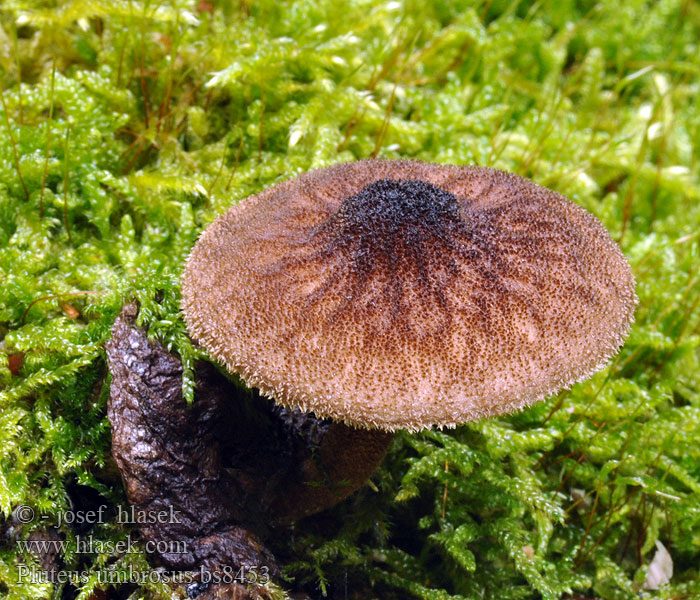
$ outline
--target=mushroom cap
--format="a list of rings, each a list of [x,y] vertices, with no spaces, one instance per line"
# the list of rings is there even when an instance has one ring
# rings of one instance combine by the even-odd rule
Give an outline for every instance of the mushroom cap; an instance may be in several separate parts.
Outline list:
[[[587,377],[604,366],[621,345],[630,327],[636,303],[633,275],[621,251],[595,217],[557,193],[518,176],[484,167],[436,165],[410,160],[363,160],[313,171],[274,186],[232,207],[206,229],[189,256],[182,279],[183,311],[192,337],[230,370],[280,403],[357,426],[392,430],[454,425],[522,408]]]

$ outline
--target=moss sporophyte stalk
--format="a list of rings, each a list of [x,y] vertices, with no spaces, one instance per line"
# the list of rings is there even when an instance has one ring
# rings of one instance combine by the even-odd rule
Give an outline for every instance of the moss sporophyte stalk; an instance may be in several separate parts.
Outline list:
[[[114,437],[106,413],[114,382],[105,353],[117,321],[163,364],[174,428],[189,426],[202,437],[152,437],[202,446],[201,460],[172,461],[222,500],[211,504],[211,532],[230,524],[223,545],[241,542],[251,565],[274,561],[270,582],[231,581],[260,597],[397,598],[690,598],[700,595],[700,281],[697,270],[700,247],[699,9],[684,0],[516,3],[443,0],[426,3],[369,1],[119,2],[12,0],[0,6],[0,506],[0,596],[9,600],[171,598],[174,592],[204,599],[216,589],[195,566],[171,570],[145,549],[148,540],[183,540],[176,523],[155,523],[171,537],[148,537],[141,524],[117,522],[117,506],[128,507],[128,488],[111,457]],[[563,391],[542,387],[543,400],[513,414],[480,419],[452,429],[374,434],[374,457],[388,452],[365,486],[358,471],[351,477],[317,468],[354,441],[355,430],[323,419],[305,419],[248,389],[190,339],[181,311],[183,268],[199,237],[229,209],[246,214],[249,199],[319,169],[371,158],[413,160],[457,168],[475,164],[515,174],[566,197],[596,218],[631,266],[638,303],[627,341],[601,371]],[[234,352],[252,359],[267,348],[294,348],[294,335],[345,322],[376,303],[398,308],[372,326],[400,339],[425,338],[424,357],[396,384],[444,407],[421,378],[440,357],[435,326],[449,332],[456,250],[477,263],[474,282],[494,281],[488,292],[467,291],[483,305],[472,315],[478,331],[499,330],[497,312],[503,281],[521,295],[509,306],[527,315],[513,334],[524,344],[540,327],[526,299],[535,288],[506,273],[527,267],[484,262],[489,238],[478,233],[509,218],[460,208],[464,227],[454,219],[453,189],[408,173],[417,193],[394,220],[372,214],[365,184],[331,197],[355,199],[310,217],[282,242],[292,244],[297,257],[254,267],[259,271],[287,270],[293,278],[270,291],[285,299],[293,287],[307,302],[348,292],[353,302],[337,302],[319,323],[304,321],[273,338],[239,344]],[[296,494],[308,494],[330,507],[310,517],[267,525],[265,512],[273,505],[293,519]],[[312,261],[345,257],[352,286],[330,277],[303,278]],[[283,389],[282,379],[268,384],[305,404],[331,383],[309,377]],[[564,295],[569,302],[601,306],[604,289],[580,286]],[[547,355],[567,354],[567,320],[558,313],[545,320],[560,327]],[[66,523],[60,515],[95,511],[105,505],[105,522]],[[64,542],[57,553],[22,553],[19,542]],[[603,316],[589,328],[623,338],[622,321]],[[379,286],[378,268],[394,254],[397,278]],[[240,377],[271,377],[272,365],[248,363]],[[416,213],[434,224],[404,234],[405,215]],[[442,269],[432,280],[409,266],[422,258]],[[65,574],[64,581],[19,577],[22,564],[38,573]],[[439,240],[449,230],[460,236],[441,261]],[[193,536],[187,547],[212,558],[217,552]],[[511,379],[479,395],[509,397]],[[517,226],[528,229],[544,216],[533,208]],[[544,266],[542,284],[564,276],[564,270]],[[365,222],[390,234],[376,239],[362,233]],[[124,306],[138,306],[134,321],[117,320]],[[570,383],[584,376],[583,361],[562,379]],[[313,484],[293,487],[301,464]],[[416,318],[422,309],[440,317],[423,327]],[[410,328],[391,330],[400,314],[410,317]],[[130,537],[135,552],[109,552]],[[245,510],[237,513],[226,503],[245,497]],[[23,523],[21,507],[29,507],[38,518]],[[96,543],[89,553],[77,544],[90,536]],[[409,274],[418,284],[413,293],[401,283]],[[410,309],[409,296],[425,299],[421,309]],[[333,364],[338,381],[353,379]]]

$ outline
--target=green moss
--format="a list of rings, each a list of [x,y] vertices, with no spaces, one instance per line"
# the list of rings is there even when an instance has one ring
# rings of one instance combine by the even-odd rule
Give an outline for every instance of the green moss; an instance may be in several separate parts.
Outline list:
[[[104,473],[110,437],[104,410],[108,389],[102,346],[123,301],[134,296],[142,302],[141,322],[185,360],[184,391],[192,398],[191,366],[196,356],[178,312],[180,269],[199,231],[228,206],[272,184],[309,169],[374,155],[493,166],[519,173],[569,196],[601,219],[627,255],[637,276],[640,305],[628,344],[608,368],[588,381],[515,416],[481,422],[452,431],[400,436],[370,488],[323,517],[274,542],[291,582],[330,597],[437,598],[558,598],[573,595],[617,599],[639,594],[658,539],[674,559],[674,577],[656,597],[689,597],[700,594],[700,186],[700,10],[693,2],[625,0],[590,2],[351,1],[137,2],[6,0],[0,12],[0,296],[0,508],[7,517],[17,505],[29,505],[54,523],[68,506],[68,485],[94,487],[110,505],[125,503],[122,488]],[[101,573],[148,568],[143,554],[82,554],[68,547],[65,565],[91,573],[77,588],[88,599]],[[0,593],[10,599],[61,597],[61,586],[18,584],[17,547],[8,543],[0,549]],[[100,540],[122,540],[129,532],[119,523],[105,523],[93,532]],[[164,587],[150,583],[141,588],[143,597],[164,597]]]

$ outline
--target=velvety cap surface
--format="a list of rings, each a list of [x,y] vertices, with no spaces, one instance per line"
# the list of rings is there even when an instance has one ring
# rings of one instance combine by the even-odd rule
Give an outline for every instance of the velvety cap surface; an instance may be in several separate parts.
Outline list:
[[[240,202],[207,228],[189,256],[182,282],[184,314],[192,337],[227,368],[281,403],[359,426],[414,430],[434,425],[447,426],[518,409],[583,379],[604,366],[621,345],[632,321],[636,300],[633,277],[624,256],[597,219],[562,196],[520,177],[488,168],[433,165],[416,161],[365,160],[312,171]]]

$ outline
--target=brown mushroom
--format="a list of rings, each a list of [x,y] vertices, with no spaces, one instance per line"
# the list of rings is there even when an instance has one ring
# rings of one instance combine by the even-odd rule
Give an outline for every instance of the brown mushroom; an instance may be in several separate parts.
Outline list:
[[[559,194],[518,176],[487,168],[437,165],[405,160],[363,160],[314,171],[272,187],[230,209],[207,228],[190,254],[182,280],[183,310],[192,337],[227,368],[281,403],[358,427],[392,431],[458,424],[519,409],[588,377],[603,366],[620,347],[630,327],[636,302],[633,277],[624,256],[597,219]]]

